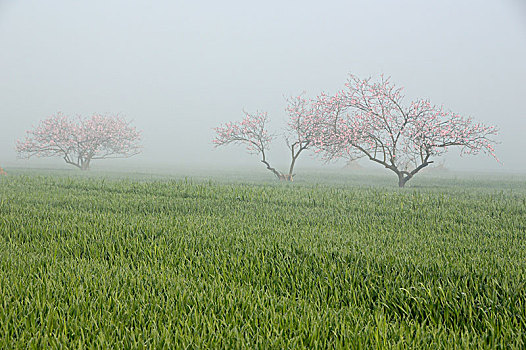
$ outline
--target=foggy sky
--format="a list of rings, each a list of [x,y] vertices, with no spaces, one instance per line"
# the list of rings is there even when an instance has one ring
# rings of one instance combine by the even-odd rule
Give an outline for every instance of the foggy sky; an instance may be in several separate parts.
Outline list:
[[[256,156],[246,155],[242,147],[212,148],[213,128],[221,123],[242,118],[242,109],[268,111],[272,119],[271,129],[278,131],[285,121],[285,97],[302,93],[313,96],[322,91],[333,92],[343,87],[349,72],[365,77],[383,73],[405,88],[407,99],[423,97],[461,114],[497,126],[501,129],[497,151],[501,164],[486,156],[459,158],[454,151],[446,156],[446,165],[452,169],[526,171],[526,113],[522,107],[526,101],[526,8],[524,0],[356,1],[61,1],[28,1],[0,0],[0,165],[29,166],[34,163],[15,159],[14,142],[40,120],[59,111],[69,114],[122,113],[143,131],[144,153],[126,162],[170,164],[205,164],[260,167]],[[279,167],[285,166],[288,154],[283,141],[276,140],[269,157]],[[302,156],[301,164],[321,164]]]

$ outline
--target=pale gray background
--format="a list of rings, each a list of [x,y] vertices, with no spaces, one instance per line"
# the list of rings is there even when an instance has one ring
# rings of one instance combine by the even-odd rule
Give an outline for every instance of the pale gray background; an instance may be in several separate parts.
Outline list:
[[[241,118],[242,109],[268,111],[273,119],[272,127],[277,130],[284,122],[284,97],[304,91],[314,95],[323,90],[332,92],[342,87],[349,71],[362,77],[384,73],[405,88],[409,98],[426,97],[453,110],[499,126],[501,144],[497,149],[502,165],[487,157],[458,157],[454,152],[447,156],[445,165],[454,170],[526,171],[526,113],[523,108],[526,97],[526,0],[357,1],[93,1],[30,1],[0,0],[0,164],[7,166],[62,165],[58,160],[25,161],[15,159],[14,142],[41,119],[58,111],[70,114],[88,114],[94,112],[119,112],[134,120],[136,126],[144,131],[144,152],[141,156],[115,164],[160,165],[182,168],[194,165],[207,166],[260,167],[259,162],[239,147],[213,149],[211,128],[220,123]],[[282,141],[277,141],[270,156],[278,166],[285,166],[287,155]],[[300,166],[322,166],[305,156]]]

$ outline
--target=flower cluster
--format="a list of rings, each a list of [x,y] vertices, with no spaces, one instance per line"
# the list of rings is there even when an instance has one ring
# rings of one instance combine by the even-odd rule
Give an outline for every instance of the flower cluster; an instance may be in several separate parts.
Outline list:
[[[216,138],[212,141],[216,147],[231,144],[244,144],[250,153],[261,153],[268,149],[274,135],[269,134],[266,128],[269,119],[267,113],[261,112],[257,112],[253,114],[244,111],[245,117],[239,122],[230,122],[213,129],[217,132]]]

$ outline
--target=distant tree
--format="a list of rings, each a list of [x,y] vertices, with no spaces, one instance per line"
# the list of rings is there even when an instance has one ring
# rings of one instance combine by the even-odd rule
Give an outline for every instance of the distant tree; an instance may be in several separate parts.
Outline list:
[[[63,158],[65,162],[82,170],[88,170],[92,160],[112,158],[126,158],[138,154],[141,148],[139,143],[141,138],[140,133],[123,118],[119,116],[94,115],[88,118],[80,118],[72,119],[59,113],[44,120],[35,128],[27,132],[26,138],[22,141],[17,141],[16,147],[19,157],[28,158],[33,156],[42,157],[51,157],[58,156]]]
[[[287,124],[287,128],[284,133],[285,140],[290,152],[291,161],[287,172],[283,173],[270,165],[266,152],[275,136],[268,132],[267,127],[269,120],[267,113],[259,112],[252,114],[244,111],[245,117],[239,122],[230,122],[214,129],[216,132],[216,137],[213,141],[216,147],[231,144],[242,144],[246,146],[248,152],[261,155],[261,161],[278,179],[288,181],[293,181],[295,165],[301,153],[310,147],[315,131],[314,116],[311,110],[312,104],[302,96],[300,96],[289,99],[286,110],[289,115],[289,119]]]
[[[317,107],[316,102],[305,98],[302,94],[288,99],[288,103],[286,109],[288,116],[287,128],[285,132],[285,140],[290,152],[291,158],[288,175],[291,182],[294,175],[294,168],[297,160],[302,152],[312,147],[313,140],[320,131],[320,125],[317,118],[315,108]]]
[[[445,173],[449,171],[448,167],[446,166],[445,165],[445,160],[443,160],[438,163],[433,164],[433,165],[426,169],[434,173]]]
[[[459,147],[462,154],[476,154],[482,152],[490,154],[496,159],[493,138],[497,133],[496,127],[474,122],[472,118],[466,118],[445,109],[441,106],[432,105],[428,100],[418,99],[404,106],[402,90],[383,77],[375,82],[370,78],[362,80],[351,74],[345,89],[332,96],[323,95],[317,98],[316,124],[324,126],[313,139],[313,143],[326,159],[332,159],[344,157],[351,159],[365,157],[397,174],[399,186],[402,187],[420,171],[433,162],[433,158],[443,154],[452,147]]]
[[[3,168],[1,166],[0,168],[0,176],[6,176],[7,174]]]

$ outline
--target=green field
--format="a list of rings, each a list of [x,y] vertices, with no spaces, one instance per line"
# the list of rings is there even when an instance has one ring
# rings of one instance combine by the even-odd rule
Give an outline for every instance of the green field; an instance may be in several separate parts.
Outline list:
[[[267,181],[220,178],[214,179],[144,175],[86,174],[67,172],[13,170],[0,180],[0,348],[100,347],[151,348],[437,348],[526,348],[526,176],[469,178],[415,178],[410,188],[398,189],[394,178],[329,174],[308,176],[292,185]]]

